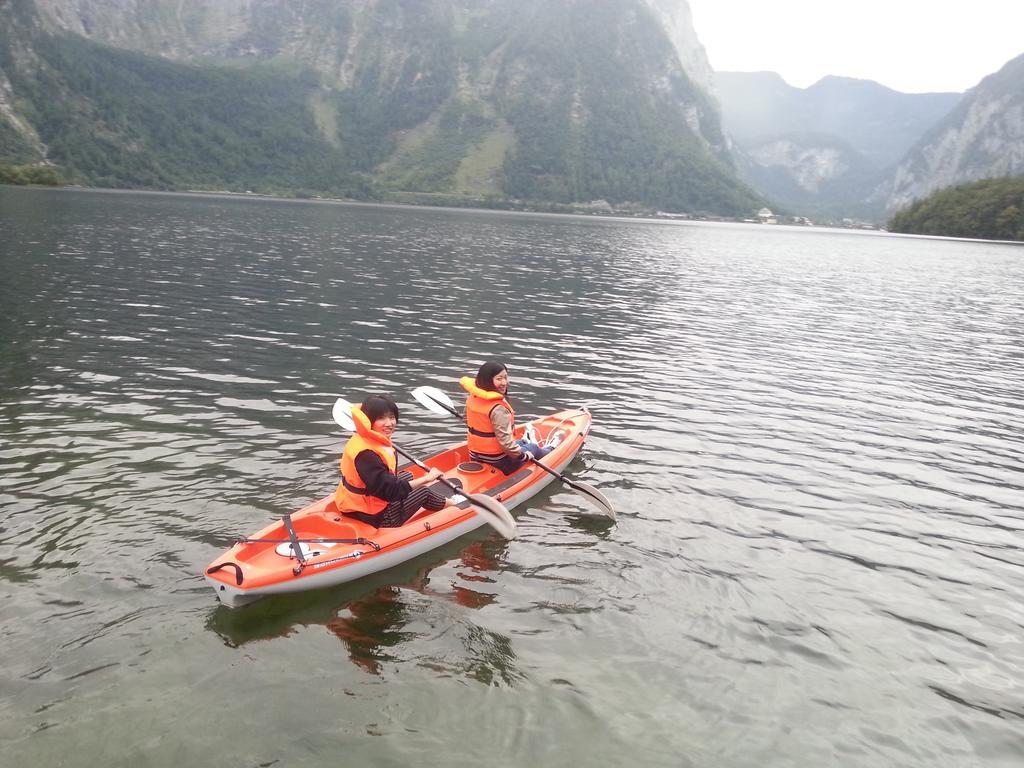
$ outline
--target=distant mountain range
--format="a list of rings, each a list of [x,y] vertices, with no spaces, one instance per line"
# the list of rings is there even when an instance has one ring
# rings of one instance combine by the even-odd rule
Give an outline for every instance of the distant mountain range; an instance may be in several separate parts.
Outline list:
[[[873,81],[827,76],[806,89],[791,87],[777,74],[768,72],[752,73],[719,72],[716,76],[716,85],[722,106],[724,127],[745,146],[785,136],[817,135],[833,136],[858,153],[873,167],[885,167],[898,161],[923,133],[948,113],[961,97],[959,93],[901,94]]]
[[[879,207],[868,202],[876,186],[881,183],[889,169],[939,120],[945,117],[961,98],[961,93],[903,94],[871,81],[828,76],[806,89],[791,87],[778,74],[721,72],[716,74],[716,88],[722,107],[724,130],[735,139],[743,175],[760,191],[783,204],[799,208],[835,212],[863,212]]]
[[[870,81],[827,77],[806,89],[793,88],[774,73],[716,73],[716,89],[722,108],[724,130],[734,141],[733,150],[741,176],[760,192],[783,206],[824,215],[855,215],[880,220],[938,189],[980,179],[1024,174],[1024,59],[1022,55],[966,93],[902,94]]]
[[[414,193],[480,200],[519,199],[563,203],[602,201],[676,210],[743,215],[764,201],[738,179],[710,88],[710,67],[693,30],[688,4],[679,0],[275,0],[10,0],[0,4],[0,163],[51,161],[73,180],[96,185],[245,190],[375,198]]]
[[[772,73],[712,73],[685,0],[74,0],[0,0],[0,164],[51,163],[72,181],[102,186],[224,190],[471,203],[591,204],[743,216],[767,203],[787,213],[884,219],[893,210],[942,186],[991,176],[1024,173],[1024,56],[966,93],[902,94],[870,81],[829,76],[807,89],[794,88]]]

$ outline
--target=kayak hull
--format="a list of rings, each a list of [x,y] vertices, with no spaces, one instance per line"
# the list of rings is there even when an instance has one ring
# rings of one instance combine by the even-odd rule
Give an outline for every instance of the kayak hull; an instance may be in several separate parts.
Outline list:
[[[467,501],[457,498],[439,511],[421,510],[402,527],[378,529],[340,514],[331,495],[290,515],[290,524],[300,544],[304,563],[297,559],[283,518],[238,542],[209,565],[204,576],[222,604],[232,608],[242,607],[263,597],[324,588],[352,581],[396,566],[454,540],[486,524]],[[553,475],[530,463],[509,477],[491,467],[469,461],[465,442],[450,447],[422,460],[427,466],[440,468],[447,479],[461,482],[463,494],[483,494],[500,501],[508,510],[525,502],[555,480]],[[541,441],[557,430],[565,433],[559,445],[542,460],[545,466],[560,473],[577,455],[590,433],[591,415],[585,408],[562,411],[530,422]],[[425,472],[413,464],[402,468],[417,477]],[[516,428],[519,437],[526,425]]]

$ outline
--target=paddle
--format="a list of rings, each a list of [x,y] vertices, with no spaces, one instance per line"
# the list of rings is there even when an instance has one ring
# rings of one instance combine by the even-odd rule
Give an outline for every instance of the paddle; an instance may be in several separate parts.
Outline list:
[[[477,514],[505,538],[510,539],[515,536],[516,524],[507,508],[497,500],[482,494],[469,494],[464,496],[473,506]],[[351,432],[355,432],[355,423],[351,414],[351,404],[339,397],[334,405],[332,413],[334,421],[343,428]],[[430,470],[427,465],[402,450],[392,443],[392,446],[398,454],[425,470]],[[463,490],[453,484],[442,476],[437,480],[457,494],[463,494]]]
[[[564,484],[588,500],[604,515],[616,520],[616,513],[609,500],[599,490],[588,484],[571,479],[545,465],[542,461],[531,457],[531,461],[546,472],[557,478]],[[419,403],[432,412],[443,415],[447,413],[462,418],[449,397],[441,390],[433,387],[421,386],[412,391],[412,395]]]

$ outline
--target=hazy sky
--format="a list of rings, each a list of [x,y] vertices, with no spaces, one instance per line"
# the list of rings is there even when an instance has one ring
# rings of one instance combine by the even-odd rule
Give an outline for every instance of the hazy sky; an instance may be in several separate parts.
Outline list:
[[[847,3],[834,0],[689,0],[698,37],[705,47],[713,69],[727,71],[776,71],[792,86],[806,87],[828,74],[874,80],[896,90],[910,93],[934,91],[965,91],[1024,51],[1024,0],[856,0]]]

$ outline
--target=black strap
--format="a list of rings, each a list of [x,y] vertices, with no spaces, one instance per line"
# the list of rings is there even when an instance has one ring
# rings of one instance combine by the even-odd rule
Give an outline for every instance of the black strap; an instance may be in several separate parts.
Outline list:
[[[288,533],[292,549],[300,565],[292,570],[297,576],[305,565],[305,558],[302,552],[300,543],[292,525],[290,514],[286,514],[281,518]]]
[[[342,481],[343,486],[349,491],[355,494],[360,495],[367,495],[368,493],[367,488],[359,488],[349,483],[343,476]]]
[[[212,574],[224,568],[235,568],[235,577],[237,586],[241,586],[243,582],[243,575],[240,566],[232,562],[225,562],[218,565],[208,568],[206,572],[208,574]]]
[[[496,437],[496,432],[486,432],[467,426],[467,429],[470,434],[481,437],[490,438]]]
[[[489,464],[493,464],[503,459],[507,455],[503,453],[491,454],[486,454],[473,451],[469,451],[469,459]]]

